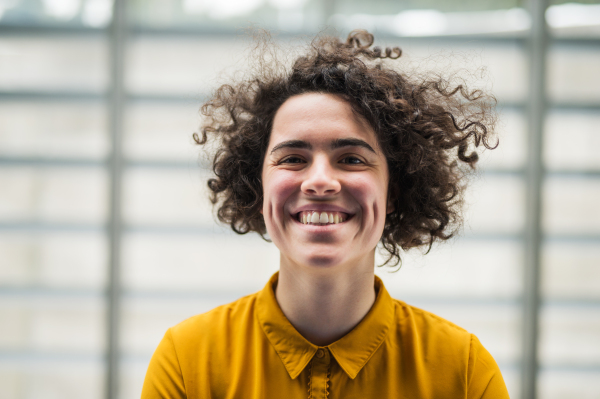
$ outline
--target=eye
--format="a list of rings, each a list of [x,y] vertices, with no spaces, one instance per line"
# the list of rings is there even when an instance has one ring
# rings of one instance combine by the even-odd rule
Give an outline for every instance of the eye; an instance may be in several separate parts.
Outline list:
[[[353,156],[347,156],[340,160],[341,163],[352,165],[360,165],[364,164],[363,160],[360,159],[360,158]]]
[[[301,158],[296,156],[290,156],[285,158],[280,161],[280,164],[298,164],[306,162]]]

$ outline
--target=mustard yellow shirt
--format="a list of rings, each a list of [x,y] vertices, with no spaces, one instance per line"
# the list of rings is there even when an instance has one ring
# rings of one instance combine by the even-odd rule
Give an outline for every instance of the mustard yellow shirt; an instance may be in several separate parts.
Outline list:
[[[474,335],[439,317],[391,298],[380,279],[375,276],[376,301],[364,319],[347,335],[328,346],[320,347],[309,342],[291,325],[278,306],[273,289],[278,277],[276,273],[263,290],[184,321],[168,330],[152,357],[143,386],[142,399],[167,398],[253,398],[319,399],[332,398],[355,399],[376,398],[434,399],[479,398],[492,399],[509,398],[501,373],[495,361]]]

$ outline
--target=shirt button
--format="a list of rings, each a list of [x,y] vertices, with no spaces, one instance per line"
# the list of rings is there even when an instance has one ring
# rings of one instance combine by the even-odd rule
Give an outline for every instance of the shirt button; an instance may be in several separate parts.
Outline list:
[[[316,353],[316,354],[318,358],[322,358],[324,355],[324,350],[319,348]]]

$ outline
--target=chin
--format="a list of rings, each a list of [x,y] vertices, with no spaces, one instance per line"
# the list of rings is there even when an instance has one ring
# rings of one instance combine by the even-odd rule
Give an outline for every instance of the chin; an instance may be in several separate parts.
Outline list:
[[[319,248],[318,250],[308,251],[303,254],[297,254],[296,258],[301,263],[309,267],[326,268],[332,268],[348,262],[349,260],[346,253],[338,248],[332,248]]]

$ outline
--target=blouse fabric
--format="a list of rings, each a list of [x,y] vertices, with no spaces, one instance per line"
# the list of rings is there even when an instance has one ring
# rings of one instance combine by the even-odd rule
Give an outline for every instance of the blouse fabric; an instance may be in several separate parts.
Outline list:
[[[380,279],[375,277],[376,300],[367,315],[354,329],[337,341],[327,346],[319,347],[306,340],[289,322],[279,307],[274,292],[278,276],[277,272],[261,291],[186,320],[168,330],[151,359],[143,386],[142,399],[169,398],[209,399],[258,398],[320,399],[333,398],[356,399],[361,398],[449,399],[466,398],[504,399],[509,397],[500,371],[495,361],[474,335],[439,317],[391,298]]]

